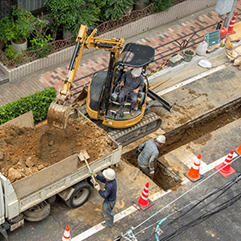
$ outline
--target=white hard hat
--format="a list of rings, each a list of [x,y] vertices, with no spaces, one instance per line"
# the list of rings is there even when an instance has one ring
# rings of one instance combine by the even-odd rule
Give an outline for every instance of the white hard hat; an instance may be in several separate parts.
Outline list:
[[[131,72],[131,74],[135,77],[139,77],[140,76],[142,72],[142,68],[134,68]]]
[[[103,175],[106,179],[111,180],[115,179],[115,171],[113,169],[109,168],[105,170],[104,170],[102,174],[103,174]]]
[[[164,144],[166,141],[166,137],[163,135],[159,135],[156,139],[156,141],[160,144]]]

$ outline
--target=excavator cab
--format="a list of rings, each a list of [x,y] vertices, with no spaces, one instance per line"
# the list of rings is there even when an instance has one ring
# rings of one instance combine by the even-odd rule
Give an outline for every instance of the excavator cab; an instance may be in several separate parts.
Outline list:
[[[108,71],[100,71],[94,76],[89,86],[86,109],[90,118],[98,120],[101,119],[103,125],[115,129],[121,129],[131,127],[140,121],[145,113],[147,93],[149,88],[148,80],[145,76],[145,71],[148,64],[154,60],[154,49],[150,46],[133,43],[128,43],[120,54],[112,68],[113,70],[112,75],[108,81]],[[139,68],[143,68],[143,75],[145,86],[143,90],[138,93],[138,106],[136,111],[131,111],[131,106],[130,104],[131,100],[129,95],[127,95],[123,105],[118,102],[118,98],[121,88],[120,84],[123,74],[130,69],[135,68]],[[103,91],[107,88],[108,92]]]

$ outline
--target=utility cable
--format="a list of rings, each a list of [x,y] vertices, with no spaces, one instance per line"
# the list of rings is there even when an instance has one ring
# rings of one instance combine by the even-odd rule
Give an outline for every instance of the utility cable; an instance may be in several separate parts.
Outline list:
[[[170,240],[170,239],[191,227],[193,227],[198,224],[204,221],[211,216],[221,211],[230,206],[240,199],[241,197],[241,192],[232,198],[222,203],[221,204],[202,215],[201,215],[195,219],[177,229],[170,234],[160,239],[160,241],[166,241]],[[216,207],[220,207],[216,210],[212,211],[212,210],[218,208]]]
[[[224,165],[223,167],[217,170],[209,176],[203,180],[201,181],[196,185],[195,185],[187,191],[181,195],[177,198],[172,201],[162,208],[148,218],[146,219],[135,227],[132,228],[132,231],[136,230],[139,227],[151,219],[159,213],[165,209],[169,206],[177,201],[183,197],[197,187],[215,175],[221,170],[227,166],[228,165]],[[233,161],[228,164],[230,164],[236,161],[239,157],[238,155],[237,157],[232,160]],[[142,230],[136,233],[137,236],[140,232],[144,231]],[[123,238],[128,234],[126,233],[123,235],[122,236]]]
[[[169,215],[164,218],[165,220],[178,212],[179,212],[185,209],[189,206],[193,204],[195,205],[192,207],[180,215],[176,218],[172,220],[167,224],[165,222],[165,225],[161,228],[165,228],[167,226],[172,224],[176,221],[181,219],[181,217],[182,217],[189,212],[195,207],[199,204],[204,201],[208,198],[220,191],[222,190],[224,191],[208,203],[203,206],[196,211],[190,215],[185,217],[186,218],[187,218],[192,215],[193,215],[199,211],[204,208],[222,195],[230,188],[235,184],[241,180],[241,174],[239,174],[239,175],[226,183],[221,187],[216,189],[203,197],[199,200],[198,199],[196,204],[194,204],[194,201],[193,201],[189,204],[178,210],[176,212]],[[143,240],[147,240],[156,232],[153,232],[148,238],[147,238]],[[153,224],[148,227],[143,230],[146,230],[147,228],[151,228],[149,227],[154,226],[154,224]],[[159,221],[155,222],[158,223]],[[163,220],[162,218],[161,222]]]

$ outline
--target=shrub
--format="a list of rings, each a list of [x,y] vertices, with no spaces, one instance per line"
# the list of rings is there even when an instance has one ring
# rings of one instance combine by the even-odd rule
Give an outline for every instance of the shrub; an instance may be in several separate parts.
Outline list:
[[[47,89],[46,88],[42,91],[38,91],[33,94],[29,95],[30,96],[23,97],[10,103],[8,103],[0,107],[0,124],[2,124],[32,110],[33,114],[34,122],[37,123],[41,121],[46,118],[49,106],[51,102],[55,99],[56,95],[56,90],[52,87]]]
[[[71,0],[73,1],[65,0],[46,0],[45,4],[49,12],[48,16],[53,19],[53,25],[55,25],[51,28],[57,30],[62,28],[63,32],[67,31],[73,32],[77,34],[79,30],[81,24],[92,26],[98,21],[97,15],[99,14],[99,6],[98,8],[97,3],[101,4],[101,0],[96,2],[93,0]]]
[[[154,7],[155,11],[160,12],[160,11],[164,11],[171,7],[173,4],[174,0],[151,0],[150,3],[154,3],[153,2],[155,3]]]

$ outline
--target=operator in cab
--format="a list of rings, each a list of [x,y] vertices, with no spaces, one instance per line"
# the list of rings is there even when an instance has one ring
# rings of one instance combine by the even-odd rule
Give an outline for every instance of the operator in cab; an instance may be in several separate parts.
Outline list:
[[[138,150],[140,153],[138,156],[138,168],[145,174],[150,177],[153,177],[154,173],[154,163],[157,158],[158,158],[159,154],[159,150],[162,145],[166,142],[166,137],[163,135],[159,135],[157,138],[153,139],[151,139],[143,143],[139,146]]]
[[[120,85],[122,87],[120,91],[119,98],[119,102],[122,106],[127,95],[128,94],[130,94],[131,102],[131,109],[133,110],[137,110],[137,106],[136,108],[137,102],[137,98],[139,91],[142,91],[144,87],[144,80],[142,74],[142,68],[134,68],[134,69],[127,71],[122,77]]]

